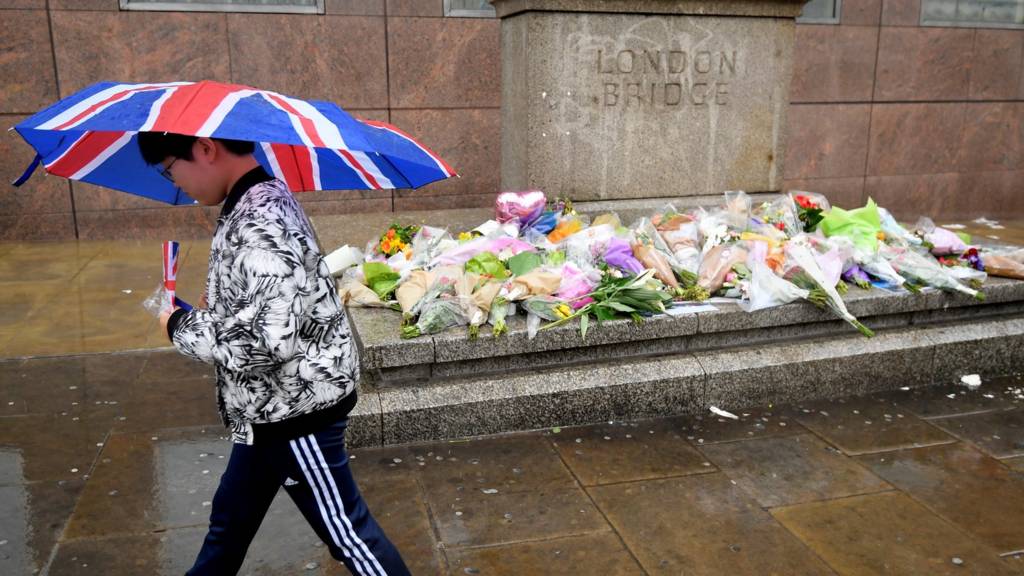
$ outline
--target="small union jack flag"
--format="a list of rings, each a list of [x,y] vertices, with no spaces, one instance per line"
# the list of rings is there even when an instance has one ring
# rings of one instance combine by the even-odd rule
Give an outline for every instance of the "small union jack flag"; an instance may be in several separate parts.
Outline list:
[[[165,304],[165,310],[174,310],[176,303],[176,279],[178,268],[179,242],[175,241],[165,241],[163,244],[163,284],[167,297]]]
[[[456,175],[453,169],[435,153],[404,132],[388,123],[355,119],[333,103],[305,100],[240,85],[203,81],[138,84],[98,83],[58,102],[18,124],[14,129],[37,151],[36,159],[15,185],[25,182],[39,163],[51,174],[100,185],[174,204],[193,203],[177,187],[144,162],[136,144],[138,132],[152,131],[257,142],[256,157],[268,171],[285,182],[293,192],[314,190],[414,188]]]

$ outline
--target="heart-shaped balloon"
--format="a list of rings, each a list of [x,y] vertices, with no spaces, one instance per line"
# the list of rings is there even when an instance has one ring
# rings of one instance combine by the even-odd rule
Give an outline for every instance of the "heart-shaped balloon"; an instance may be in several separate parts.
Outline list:
[[[495,208],[496,220],[502,223],[518,221],[520,225],[525,225],[536,219],[542,212],[547,202],[546,195],[541,190],[530,190],[526,191],[504,192],[497,196]]]

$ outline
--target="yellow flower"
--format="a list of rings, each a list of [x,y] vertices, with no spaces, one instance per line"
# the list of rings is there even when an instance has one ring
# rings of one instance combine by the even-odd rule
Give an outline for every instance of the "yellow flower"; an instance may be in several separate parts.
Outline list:
[[[877,235],[878,240],[884,241],[886,237],[885,233],[881,231],[878,231],[876,237]]]
[[[461,242],[467,241],[472,239],[472,234],[469,232],[461,232],[458,236],[458,240]]]

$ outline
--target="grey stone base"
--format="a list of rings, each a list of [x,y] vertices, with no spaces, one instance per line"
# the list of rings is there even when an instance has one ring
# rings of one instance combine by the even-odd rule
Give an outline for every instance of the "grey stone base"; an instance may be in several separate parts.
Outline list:
[[[1002,374],[1020,371],[1024,363],[1024,318],[1014,317],[888,330],[871,339],[849,334],[719,350],[706,350],[528,371],[523,368],[501,375],[428,381],[422,385],[381,388],[365,386],[351,425],[350,443],[355,446],[402,443],[619,420],[706,413],[710,405],[728,410],[874,392],[906,386],[915,387],[955,381],[967,373]]]

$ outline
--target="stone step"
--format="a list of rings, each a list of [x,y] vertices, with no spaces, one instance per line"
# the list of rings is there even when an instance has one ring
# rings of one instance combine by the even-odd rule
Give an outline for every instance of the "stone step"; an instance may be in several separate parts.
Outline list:
[[[379,388],[418,387],[430,382],[470,376],[503,375],[528,369],[588,365],[607,361],[662,357],[673,354],[745,347],[838,335],[862,338],[855,330],[828,312],[802,302],[749,313],[731,301],[713,304],[718,310],[679,317],[661,316],[651,318],[639,325],[627,319],[593,324],[584,341],[574,323],[539,332],[533,340],[528,338],[523,316],[511,318],[509,333],[495,339],[485,328],[478,339],[470,340],[463,329],[452,329],[436,335],[407,340],[399,339],[399,314],[389,310],[354,308],[348,310],[360,344],[364,372],[370,383]],[[1024,282],[991,277],[985,284],[986,301],[980,302],[970,297],[931,291],[920,294],[896,293],[875,289],[864,291],[853,287],[845,298],[849,311],[878,333],[938,323],[972,321],[990,317],[1003,318],[1024,313]]]
[[[706,413],[710,405],[734,411],[742,408],[863,394],[906,386],[916,387],[957,381],[962,374],[979,373],[982,377],[1018,372],[1024,364],[1024,315],[1018,313],[945,323],[931,323],[887,329],[870,340],[853,333],[719,349],[694,350],[642,358],[612,359],[559,367],[521,368],[502,374],[432,380],[420,386],[378,387],[364,385],[359,405],[353,413],[350,440],[353,445],[381,445],[472,436],[607,421]]]

